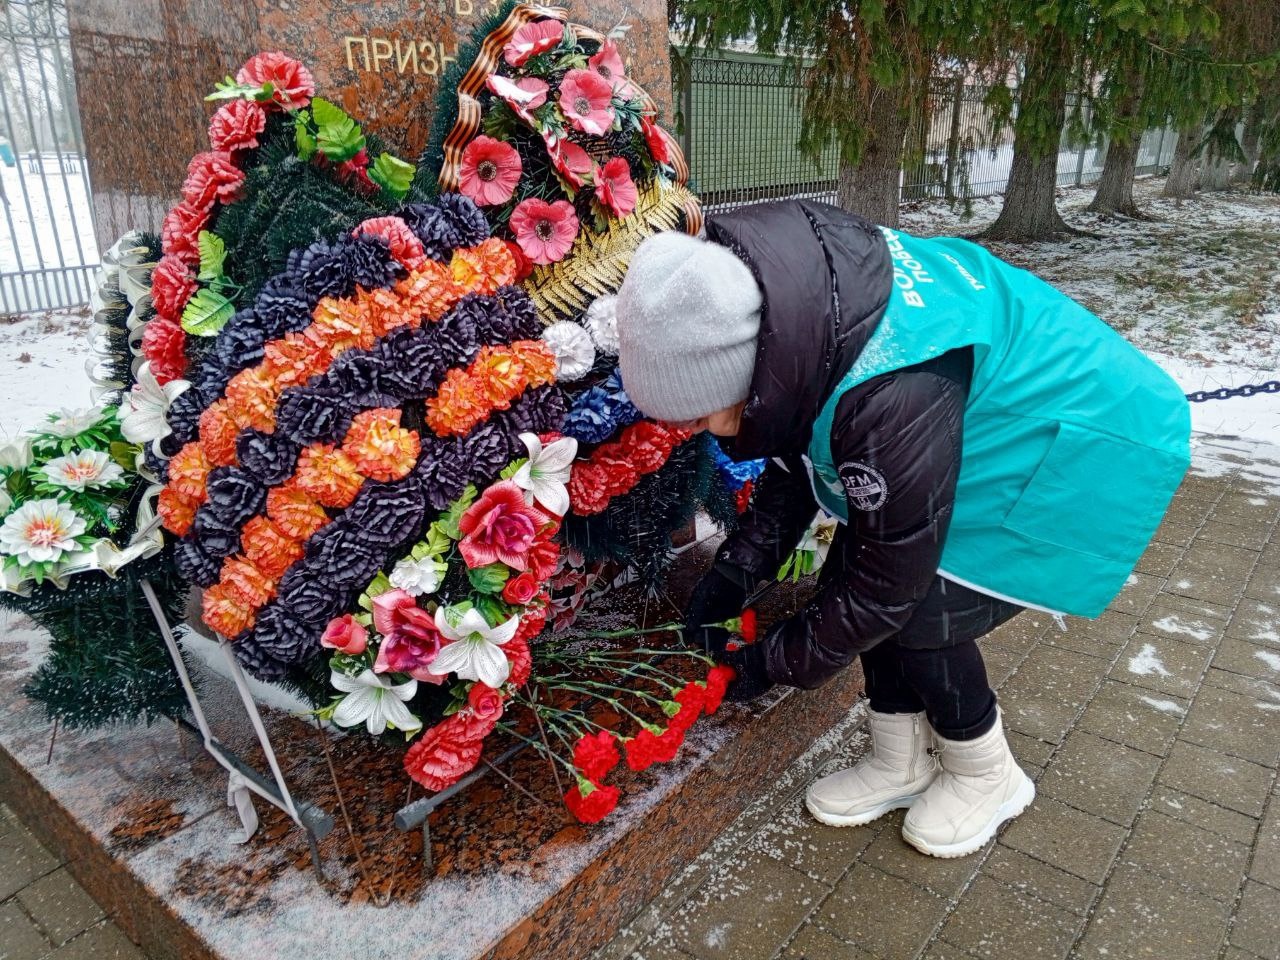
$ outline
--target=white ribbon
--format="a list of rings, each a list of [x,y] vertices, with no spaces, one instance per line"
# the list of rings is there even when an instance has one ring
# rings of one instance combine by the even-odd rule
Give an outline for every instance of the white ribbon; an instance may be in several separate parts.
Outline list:
[[[90,303],[93,319],[91,330],[96,340],[115,329],[105,316],[108,306],[108,294],[117,293],[125,298],[130,307],[126,322],[129,348],[133,356],[131,365],[135,374],[142,361],[141,341],[145,325],[151,314],[151,272],[157,264],[149,259],[150,251],[141,242],[141,235],[134,230],[120,237],[101,257],[101,268],[98,272]],[[87,367],[94,389],[95,400],[105,393],[124,388],[125,384],[111,379],[102,366],[106,358],[100,355],[87,363]]]
[[[231,839],[234,844],[243,844],[248,842],[256,832],[259,822],[248,781],[239,773],[234,771],[229,774],[227,793],[227,806],[235,808],[244,829],[243,834],[234,834]]]

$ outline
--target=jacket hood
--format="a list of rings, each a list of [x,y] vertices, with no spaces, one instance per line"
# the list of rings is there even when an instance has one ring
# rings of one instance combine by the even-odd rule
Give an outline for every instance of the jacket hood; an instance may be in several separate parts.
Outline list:
[[[893,281],[891,257],[880,231],[864,219],[824,203],[801,200],[757,204],[708,219],[707,238],[730,249],[752,270],[763,296],[755,366],[739,434],[730,444],[735,459],[780,456],[808,449],[814,420],[861,352],[884,314]]]

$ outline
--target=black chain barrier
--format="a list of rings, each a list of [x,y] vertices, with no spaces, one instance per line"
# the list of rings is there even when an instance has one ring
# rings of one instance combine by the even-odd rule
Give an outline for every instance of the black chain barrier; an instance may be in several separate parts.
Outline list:
[[[1266,393],[1275,394],[1280,393],[1280,381],[1274,380],[1259,384],[1248,384],[1236,387],[1224,387],[1213,390],[1206,390],[1196,391],[1186,394],[1188,402],[1203,402],[1211,400],[1223,400],[1235,397],[1250,397],[1260,393]]]

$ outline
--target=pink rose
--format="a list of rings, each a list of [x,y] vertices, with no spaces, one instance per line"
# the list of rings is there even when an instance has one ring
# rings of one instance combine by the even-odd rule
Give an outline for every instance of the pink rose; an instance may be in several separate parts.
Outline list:
[[[246,100],[234,100],[219,108],[214,114],[209,124],[209,140],[215,150],[231,152],[258,147],[258,134],[263,133],[266,123],[266,112],[260,104]]]
[[[526,504],[522,490],[511,481],[501,481],[490,486],[478,500],[464,514],[459,523],[459,528],[463,535],[459,548],[467,565],[472,569],[500,562],[518,571],[526,570],[528,552],[535,542],[539,531],[548,521],[547,516],[533,506]]]
[[[373,668],[376,673],[405,673],[422,682],[441,684],[446,677],[430,672],[429,666],[439,653],[442,639],[430,614],[419,607],[413,597],[403,590],[395,589],[375,597],[373,601],[374,626],[383,636]]]
[[[482,682],[474,682],[468,694],[468,706],[477,719],[486,723],[495,723],[502,716],[504,703],[504,699],[500,692],[488,686]]]
[[[357,622],[350,613],[330,621],[321,638],[322,647],[334,649],[349,655],[358,655],[364,652],[367,646],[368,633],[364,626]]]

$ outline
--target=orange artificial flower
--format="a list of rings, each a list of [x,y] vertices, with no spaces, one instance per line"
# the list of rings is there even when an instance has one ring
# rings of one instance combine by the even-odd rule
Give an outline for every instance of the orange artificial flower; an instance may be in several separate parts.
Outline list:
[[[252,608],[256,610],[267,603],[275,594],[276,580],[266,575],[247,559],[241,556],[236,556],[225,561],[221,571],[220,583],[230,589],[230,595],[238,595]]]
[[[295,481],[291,480],[285,484],[271,489],[267,497],[267,514],[272,523],[285,535],[301,543],[329,522],[329,517],[323,507],[297,485]]]
[[[455,303],[467,292],[456,283],[449,267],[436,261],[427,261],[421,266],[397,283],[393,289],[408,309],[416,316],[433,321],[437,320],[450,310]]]
[[[357,470],[366,477],[383,482],[402,479],[413,469],[420,451],[419,437],[416,432],[400,427],[401,410],[392,408],[366,410],[355,417],[345,439],[342,449],[355,463]]]
[[[157,515],[165,529],[176,536],[185,536],[191,528],[197,506],[195,502],[186,498],[173,486],[166,486],[159,494],[157,506]]]
[[[404,303],[394,290],[382,289],[367,290],[359,288],[356,299],[361,309],[367,313],[372,330],[377,337],[383,337],[393,330],[407,326],[418,326],[420,322],[418,315],[412,308]]]
[[[455,281],[469,291],[492,295],[501,286],[515,282],[517,267],[515,259],[504,242],[496,238],[490,238],[475,247],[456,250],[450,264],[450,270]]]
[[[229,419],[240,429],[254,428],[266,432],[274,431],[276,407],[281,389],[263,367],[254,367],[240,371],[228,383],[224,401]],[[232,450],[234,455],[234,437],[232,437]]]
[[[218,633],[229,638],[233,638],[253,626],[256,616],[256,611],[250,608],[235,590],[225,584],[219,583],[205,590],[202,599],[202,618],[205,624]]]
[[[277,580],[295,562],[303,556],[302,543],[290,537],[270,520],[262,516],[255,516],[245,523],[241,533],[241,542],[245,557],[267,577]]]
[[[354,500],[364,480],[350,457],[332,444],[314,444],[305,448],[300,455],[294,478],[298,488],[325,507],[344,508]]]
[[[326,348],[332,357],[350,349],[371,349],[376,339],[368,314],[349,302],[325,298],[317,306],[313,314],[313,323],[303,332],[306,338],[318,346]]]
[[[284,338],[269,342],[264,349],[264,358],[260,367],[263,377],[275,386],[277,401],[280,392],[285,388],[303,384],[327,370],[334,354],[332,346],[300,333],[289,333]]]
[[[182,447],[170,461],[168,475],[168,487],[183,499],[194,505],[203,502],[206,497],[206,484],[211,465],[200,442],[191,442]]]
[[[235,420],[230,416],[229,403],[226,399],[221,399],[210,406],[200,415],[199,422],[200,443],[210,467],[233,465],[238,461],[234,444],[240,429]]]
[[[512,345],[512,349],[520,359],[523,366],[526,380],[526,388],[538,387],[554,382],[556,377],[556,362],[555,355],[543,341],[517,341]]]
[[[516,350],[503,347],[484,347],[479,352],[470,369],[472,376],[490,407],[497,409],[506,409],[512,400],[519,396],[524,387],[524,367]]]
[[[428,425],[438,436],[463,435],[484,418],[488,412],[481,392],[466,370],[455,369],[448,372],[435,397],[428,400],[426,404]]]

